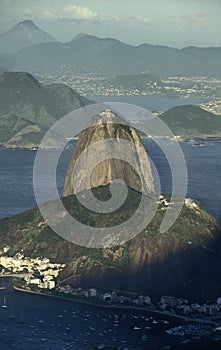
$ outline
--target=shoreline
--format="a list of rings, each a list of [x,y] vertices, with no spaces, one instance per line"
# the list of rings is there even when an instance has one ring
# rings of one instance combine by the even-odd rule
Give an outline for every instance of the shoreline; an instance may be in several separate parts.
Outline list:
[[[0,278],[12,277],[15,278],[24,278],[26,276],[30,276],[33,274],[29,273],[23,273],[25,274],[20,273],[22,274],[9,274],[1,275],[0,273]]]
[[[158,139],[156,138],[172,141],[183,142],[187,142],[191,140],[206,140],[221,139],[221,134],[219,135],[193,135],[195,136],[188,135],[190,136],[184,135],[174,135],[174,137],[162,137],[154,135],[152,136],[140,136],[141,139],[149,139],[153,138]],[[37,144],[36,147],[18,147],[20,146],[14,147],[7,147],[7,145],[1,144],[0,145],[0,150],[10,151],[11,150],[17,151],[18,150],[23,151],[21,150],[35,151],[37,152],[38,150],[45,151],[54,151],[58,149],[59,148],[42,148],[44,149],[38,148]],[[72,147],[68,147],[64,149],[69,149]],[[78,139],[76,138],[72,139],[74,140]]]
[[[161,311],[159,310],[153,310],[146,308],[142,307],[128,306],[118,306],[99,304],[78,299],[74,298],[70,298],[62,296],[44,293],[35,291],[27,290],[23,288],[17,287],[13,285],[13,289],[16,291],[41,296],[50,297],[56,299],[64,300],[65,301],[77,303],[90,306],[97,308],[113,310],[121,310],[121,311],[125,310],[125,312],[132,311],[144,312],[152,317],[154,316],[157,317],[161,317],[166,319],[170,321],[170,322],[177,321],[188,322],[200,324],[204,324],[216,326],[220,326],[220,323],[218,323],[212,320],[196,318],[196,319],[189,317],[170,313]]]
[[[146,313],[159,315],[170,319],[177,319],[185,321],[189,321],[188,320],[185,316],[176,315],[176,314],[165,313],[157,310],[153,310],[146,308],[138,307],[126,306],[122,306],[104,305],[86,301],[74,298],[71,298],[57,295],[49,294],[41,292],[28,290],[23,288],[17,287],[13,284],[13,288],[15,291],[22,292],[32,294],[40,296],[44,296],[67,301],[78,303],[95,307],[104,308],[115,310],[123,310],[130,311],[130,310],[146,312]]]

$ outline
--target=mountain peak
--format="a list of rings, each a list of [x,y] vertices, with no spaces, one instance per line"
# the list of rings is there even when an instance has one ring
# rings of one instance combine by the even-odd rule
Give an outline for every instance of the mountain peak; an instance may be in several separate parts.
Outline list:
[[[150,193],[154,190],[153,180],[149,157],[146,152],[140,138],[134,128],[126,124],[123,118],[116,113],[110,110],[105,110],[94,117],[89,124],[89,126],[81,132],[67,171],[64,188],[64,196],[68,196],[81,191],[83,183],[84,189],[88,189],[87,179],[87,175],[84,170],[79,167],[77,177],[77,183],[75,183],[73,189],[73,178],[72,176],[75,165],[78,158],[83,151],[85,155],[83,159],[91,159],[89,151],[91,145],[97,142],[115,138],[118,141],[122,138],[135,146],[131,148],[131,156],[136,161],[139,171],[139,175],[129,163],[120,159],[109,158],[110,152],[110,144],[104,144],[104,147],[101,152],[106,155],[105,160],[98,164],[93,171],[90,178],[90,187],[93,188],[110,184],[117,179],[122,179],[128,187],[133,189],[139,192]],[[118,142],[115,151],[117,155],[120,154],[120,142]],[[143,185],[141,187],[141,180]]]
[[[73,39],[74,40],[76,40],[91,36],[90,34],[84,33],[80,33],[76,35]]]
[[[89,40],[92,39],[99,40],[100,38],[94,35],[85,33],[80,33],[76,35],[71,41],[71,42],[75,42],[79,40],[86,39],[86,40],[89,39]]]
[[[16,24],[6,32],[0,35],[0,52],[15,52],[20,50],[26,47],[42,43],[54,42],[55,40],[53,37],[38,27],[35,23],[30,20],[25,20]]]
[[[32,29],[34,28],[41,29],[39,28],[38,28],[34,22],[30,20],[26,20],[22,21],[15,25],[14,27],[25,28],[25,27],[28,28]]]
[[[30,81],[39,87],[41,86],[40,82],[33,76],[30,74],[26,72],[4,72],[1,77],[0,80],[0,81],[14,83],[19,84],[17,83],[22,84],[26,82]]]

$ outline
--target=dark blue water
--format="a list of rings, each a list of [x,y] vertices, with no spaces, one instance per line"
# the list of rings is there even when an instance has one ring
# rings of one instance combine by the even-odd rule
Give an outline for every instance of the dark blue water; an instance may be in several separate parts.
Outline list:
[[[212,139],[207,141],[197,140],[193,142],[182,142],[181,145],[186,161],[188,173],[188,188],[187,195],[194,198],[198,199],[205,208],[212,214],[221,220],[221,194],[220,187],[221,165],[221,139]],[[27,150],[0,150],[0,218],[13,215],[33,206],[36,204],[33,190],[32,177],[33,166],[36,152]],[[170,168],[165,157],[155,143],[148,139],[144,139],[143,142],[151,158],[159,173],[161,184],[161,188],[163,192],[171,192],[172,188],[171,173]],[[57,172],[57,182],[59,193],[62,193],[63,184],[66,171],[73,149],[69,149],[64,151],[58,165]],[[45,156],[52,157],[53,152],[48,151]],[[172,148],[174,143],[168,141]],[[47,166],[44,171],[47,173]],[[48,179],[49,184],[51,179]]]
[[[60,350],[97,348],[98,344],[106,344],[122,348],[126,347],[144,349],[153,344],[158,345],[166,344],[176,341],[165,333],[165,330],[172,327],[176,323],[170,321],[166,323],[164,317],[150,315],[142,311],[131,311],[103,309],[61,300],[35,295],[17,292],[12,289],[12,281],[8,278],[2,278],[0,281],[6,288],[5,290],[0,290],[0,349],[8,350],[12,348],[30,350],[38,350],[43,349]],[[7,309],[1,308],[1,303],[6,296]],[[147,335],[147,340],[142,340],[143,334]],[[12,314],[15,319],[9,319]]]

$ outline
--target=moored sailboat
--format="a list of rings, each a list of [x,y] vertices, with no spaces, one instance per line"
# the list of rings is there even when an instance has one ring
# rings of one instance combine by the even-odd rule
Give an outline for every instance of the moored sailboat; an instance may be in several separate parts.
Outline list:
[[[3,302],[2,308],[7,308],[6,297],[4,297]]]

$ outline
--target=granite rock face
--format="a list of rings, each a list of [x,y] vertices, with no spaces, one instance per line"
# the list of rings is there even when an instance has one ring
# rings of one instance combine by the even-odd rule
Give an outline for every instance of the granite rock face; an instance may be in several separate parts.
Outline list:
[[[124,181],[127,186],[139,192],[149,193],[154,190],[153,179],[149,158],[135,129],[125,123],[124,119],[111,111],[107,110],[98,114],[90,124],[88,128],[83,130],[80,135],[68,168],[65,181],[63,195],[66,196],[74,194],[80,191],[80,189],[87,189],[110,184],[116,179],[120,179]],[[113,148],[103,140],[113,139],[116,140]],[[93,153],[92,158],[89,154],[91,145],[94,145],[95,152]],[[76,172],[76,178],[73,185],[73,180],[72,173],[75,166]],[[97,159],[104,159],[92,169],[90,169],[97,161]],[[76,164],[77,159],[82,154],[82,163]],[[90,171],[90,184],[86,180]],[[110,153],[116,155],[116,158],[112,157],[109,159]],[[122,145],[121,140],[129,141]],[[133,161],[137,167],[138,173],[135,168]],[[126,156],[128,162],[124,160]],[[100,141],[100,144],[95,144]]]

